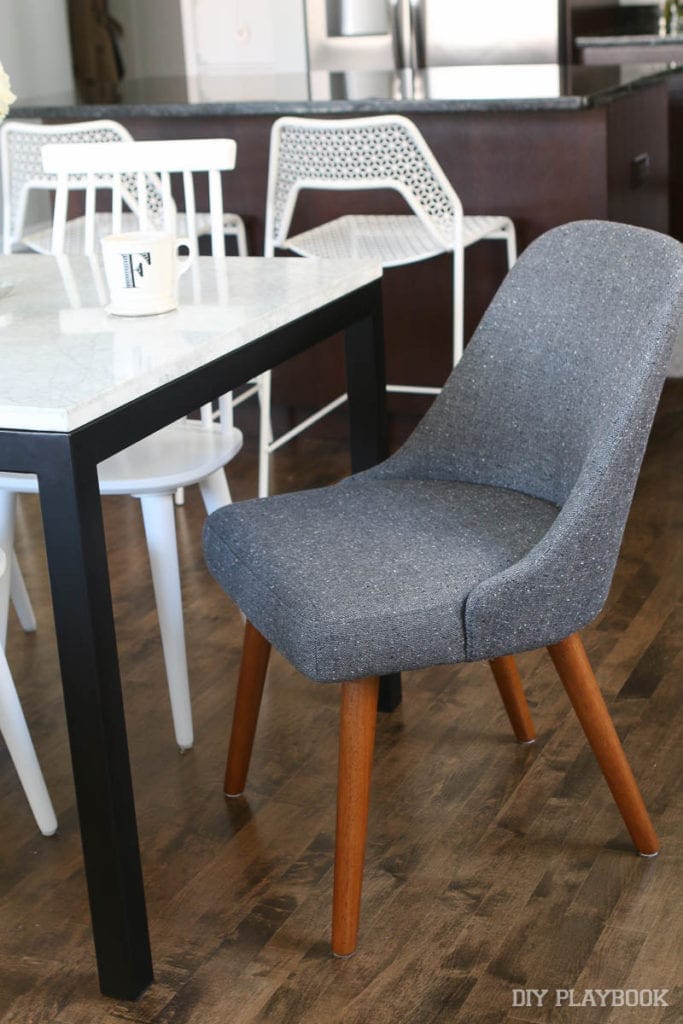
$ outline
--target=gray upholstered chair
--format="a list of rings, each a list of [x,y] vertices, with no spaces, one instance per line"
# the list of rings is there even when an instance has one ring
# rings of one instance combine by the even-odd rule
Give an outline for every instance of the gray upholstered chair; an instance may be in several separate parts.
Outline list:
[[[637,475],[679,321],[683,286],[683,247],[671,238],[638,228],[604,222],[581,222],[554,229],[529,247],[507,277],[443,391],[406,444],[383,464],[331,487],[228,506],[209,517],[205,530],[206,559],[212,572],[248,619],[226,776],[226,793],[239,794],[244,787],[270,646],[274,644],[298,669],[317,681],[342,681],[339,778],[332,948],[339,955],[351,954],[356,945],[379,674],[436,665],[492,658],[510,715],[530,737],[533,733],[512,654],[547,646],[637,849],[648,857],[658,852],[657,838],[577,633],[600,612],[608,592]]]

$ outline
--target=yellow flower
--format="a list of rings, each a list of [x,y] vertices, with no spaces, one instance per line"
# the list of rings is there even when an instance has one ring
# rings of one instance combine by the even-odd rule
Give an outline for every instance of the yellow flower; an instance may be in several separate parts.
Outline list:
[[[12,92],[10,86],[10,80],[1,63],[0,64],[0,121],[7,115],[10,105],[17,98]]]

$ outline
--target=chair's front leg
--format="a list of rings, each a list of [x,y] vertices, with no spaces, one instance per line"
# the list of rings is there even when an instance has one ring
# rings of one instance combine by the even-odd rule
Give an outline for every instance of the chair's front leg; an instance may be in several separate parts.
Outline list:
[[[349,956],[356,950],[368,816],[379,681],[376,676],[342,684],[339,750],[338,786],[332,934],[332,952],[339,956]]]
[[[271,649],[271,645],[251,623],[246,621],[241,664],[225,775],[224,792],[226,796],[232,797],[241,795],[244,791],[258,718],[268,663]]]
[[[533,743],[536,738],[536,733],[515,660],[512,654],[492,659],[489,663],[511,724],[517,741],[521,743]]]
[[[659,849],[659,842],[641,795],[596,680],[579,634],[573,634],[548,648],[558,673],[600,766],[620,812],[639,853],[645,856],[655,856]]]

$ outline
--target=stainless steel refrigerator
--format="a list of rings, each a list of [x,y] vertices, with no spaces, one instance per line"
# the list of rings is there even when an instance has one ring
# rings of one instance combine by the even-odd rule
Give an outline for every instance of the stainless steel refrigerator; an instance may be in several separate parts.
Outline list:
[[[549,68],[561,62],[563,56],[566,0],[454,0],[304,0],[308,59],[314,96],[335,95],[335,89],[348,96],[425,94],[431,96],[452,91],[454,74],[466,92],[470,80],[474,93],[487,83],[485,68],[508,66],[512,90],[518,78],[521,95],[529,91],[529,76],[542,80],[558,75]]]
[[[558,0],[445,0],[305,0],[309,62],[310,70],[344,71],[415,70],[440,66],[557,63],[561,60],[564,4]]]

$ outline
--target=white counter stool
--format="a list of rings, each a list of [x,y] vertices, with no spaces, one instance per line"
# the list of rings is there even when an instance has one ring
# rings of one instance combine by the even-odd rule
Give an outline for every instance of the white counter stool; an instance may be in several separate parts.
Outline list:
[[[0,161],[3,196],[3,253],[8,254],[21,246],[45,254],[52,252],[52,221],[26,232],[25,226],[29,197],[35,191],[54,193],[56,189],[56,174],[44,170],[41,154],[42,147],[49,144],[133,142],[133,137],[121,123],[106,119],[60,125],[41,125],[10,120],[0,126]],[[246,256],[248,251],[244,221],[236,213],[223,213],[223,235],[235,239],[237,255]],[[83,253],[84,221],[81,217],[67,221],[63,249],[66,254]],[[147,185],[146,204],[152,218],[162,209],[159,182],[150,174]],[[211,212],[196,212],[194,226],[199,238],[211,233]],[[93,222],[97,238],[111,232],[111,215],[105,212],[97,212]],[[136,230],[138,222],[134,211],[123,214],[122,230]],[[178,233],[188,234],[187,218],[181,211],[178,215]],[[83,177],[76,174],[72,180],[74,189],[83,189]],[[188,148],[194,143],[188,140]],[[105,171],[102,180],[107,180]]]
[[[498,239],[506,243],[508,268],[516,261],[515,227],[509,217],[501,215],[464,215],[460,199],[416,126],[404,116],[389,115],[339,120],[285,117],[275,121],[271,133],[264,255],[273,256],[278,246],[303,256],[323,258],[377,258],[386,269],[453,252],[453,366],[458,362],[463,352],[464,248],[484,239]],[[404,215],[346,215],[291,237],[287,235],[301,190],[351,191],[379,189],[398,191],[412,212]],[[270,454],[345,401],[343,394],[274,441],[269,437],[270,375],[264,375],[261,401],[262,419],[259,476],[259,495],[268,495]],[[413,394],[437,394],[441,388],[389,383],[386,391]]]

